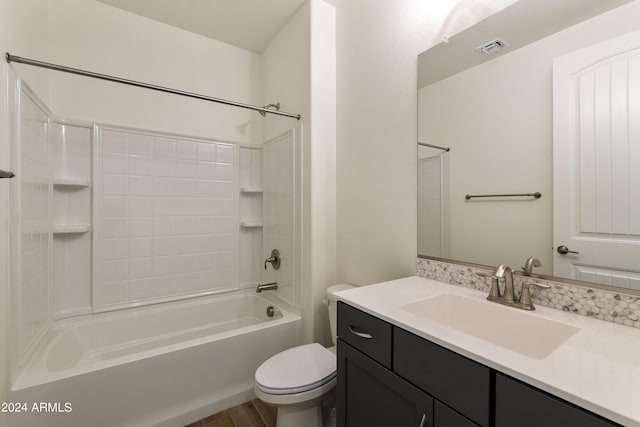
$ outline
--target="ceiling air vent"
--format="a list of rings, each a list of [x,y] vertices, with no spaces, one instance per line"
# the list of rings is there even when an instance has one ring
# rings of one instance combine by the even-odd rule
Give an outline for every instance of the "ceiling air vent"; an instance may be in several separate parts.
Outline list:
[[[502,38],[497,38],[480,46],[475,49],[487,56],[494,54],[509,46]]]

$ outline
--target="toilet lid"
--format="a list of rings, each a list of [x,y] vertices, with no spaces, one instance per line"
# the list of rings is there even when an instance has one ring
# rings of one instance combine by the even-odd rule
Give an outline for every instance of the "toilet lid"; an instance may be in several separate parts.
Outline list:
[[[255,379],[258,386],[267,392],[274,394],[300,393],[318,387],[332,380],[336,375],[336,356],[318,343],[313,343],[289,349],[275,355],[263,363],[257,370],[255,374]]]

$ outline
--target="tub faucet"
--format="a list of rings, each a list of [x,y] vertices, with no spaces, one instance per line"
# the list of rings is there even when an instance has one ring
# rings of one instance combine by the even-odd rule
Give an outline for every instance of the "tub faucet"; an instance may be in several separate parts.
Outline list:
[[[266,271],[267,267],[267,263],[271,263],[272,266],[274,270],[278,270],[280,267],[281,263],[281,259],[279,251],[277,249],[273,249],[270,255],[271,256],[264,260],[264,268]]]
[[[273,283],[262,284],[258,284],[256,288],[256,292],[259,293],[263,292],[261,291],[272,290],[277,290],[278,287],[277,282],[271,282]]]

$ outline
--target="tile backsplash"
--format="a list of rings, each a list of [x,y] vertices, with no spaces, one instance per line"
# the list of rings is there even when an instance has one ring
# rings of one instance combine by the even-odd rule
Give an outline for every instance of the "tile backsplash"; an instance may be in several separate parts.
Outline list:
[[[532,281],[550,284],[552,288],[541,290],[532,288],[531,293],[534,304],[548,307],[631,327],[640,328],[640,297],[615,291],[579,286],[571,284],[516,275],[513,281],[518,295],[522,284],[526,281]],[[488,293],[490,283],[489,279],[477,275],[478,272],[487,272],[487,269],[429,259],[417,258],[416,267],[416,272],[418,276],[478,290]]]

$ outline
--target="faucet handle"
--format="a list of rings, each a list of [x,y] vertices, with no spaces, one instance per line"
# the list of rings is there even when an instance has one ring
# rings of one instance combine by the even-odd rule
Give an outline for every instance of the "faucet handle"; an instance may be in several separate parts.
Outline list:
[[[522,309],[529,310],[536,310],[531,300],[530,289],[531,285],[539,288],[548,289],[552,287],[551,285],[547,284],[531,282],[527,282],[523,284],[521,292],[519,302]]]
[[[277,249],[273,249],[271,253],[269,258],[265,259],[264,264],[264,268],[266,271],[267,267],[267,263],[271,263],[272,266],[274,270],[278,270],[280,267],[281,263],[281,259],[279,251]]]
[[[488,273],[484,272],[477,272],[476,274],[481,277],[487,277],[492,279],[491,285],[490,288],[489,295],[486,299],[493,300],[501,297],[500,291],[498,283],[499,279],[499,277],[493,274]]]

